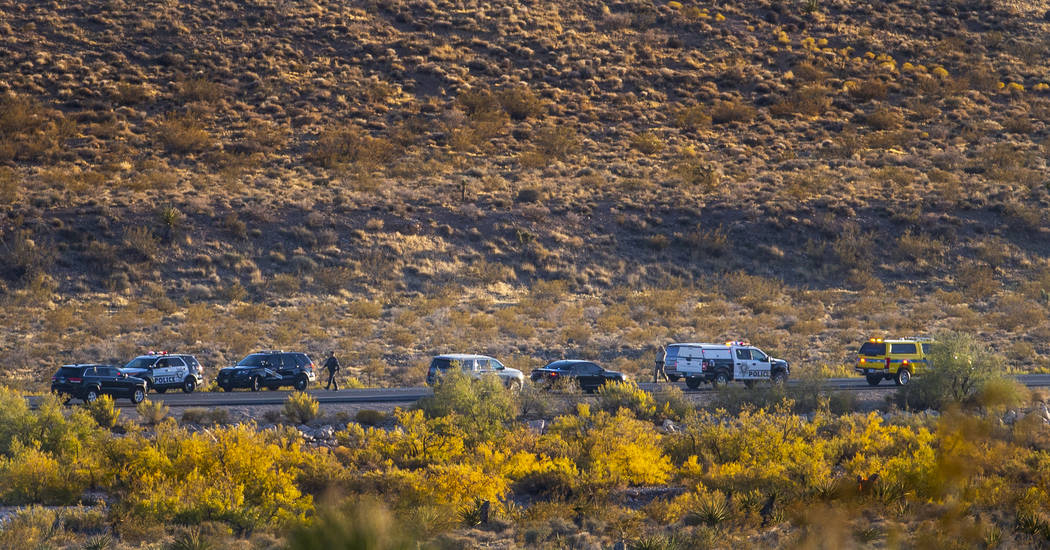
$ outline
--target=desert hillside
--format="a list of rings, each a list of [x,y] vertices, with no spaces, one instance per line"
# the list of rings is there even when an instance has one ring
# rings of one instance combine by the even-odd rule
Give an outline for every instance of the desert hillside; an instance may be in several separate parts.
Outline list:
[[[811,372],[843,374],[859,342],[869,336],[931,333],[948,327],[978,334],[1020,371],[1049,368],[1050,240],[1047,227],[1050,96],[1050,2],[984,1],[587,2],[339,1],[0,1],[0,383],[40,389],[57,362],[125,360],[145,349],[180,349],[217,368],[258,347],[303,349],[316,356],[335,348],[368,384],[419,384],[429,354],[456,351],[490,352],[521,368],[564,355],[594,357],[636,374],[667,341],[745,338]]]

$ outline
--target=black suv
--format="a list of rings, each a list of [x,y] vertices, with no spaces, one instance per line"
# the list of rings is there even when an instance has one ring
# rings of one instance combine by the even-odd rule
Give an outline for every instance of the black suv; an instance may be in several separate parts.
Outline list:
[[[158,393],[164,393],[169,389],[180,389],[186,393],[191,393],[205,382],[201,372],[201,366],[194,356],[185,354],[170,354],[166,352],[151,352],[148,354],[137,357],[125,365],[121,370],[131,376],[145,379],[147,386],[147,391],[152,388]]]
[[[225,391],[230,391],[235,388],[248,388],[256,391],[262,387],[275,390],[283,386],[290,386],[300,391],[305,390],[311,382],[316,381],[316,367],[312,360],[304,353],[277,351],[261,351],[247,356],[234,366],[221,369],[216,380],[218,385]]]
[[[146,392],[146,383],[143,379],[130,376],[113,366],[92,364],[63,365],[52,378],[51,389],[52,393],[63,394],[89,402],[95,401],[99,395],[105,394],[115,397],[128,397],[135,404],[142,402],[145,398]]]

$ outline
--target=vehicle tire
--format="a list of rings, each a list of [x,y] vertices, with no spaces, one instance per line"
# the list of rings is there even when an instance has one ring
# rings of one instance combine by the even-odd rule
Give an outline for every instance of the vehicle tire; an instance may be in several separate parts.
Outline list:
[[[693,390],[698,389],[701,383],[701,379],[697,377],[686,377],[685,381],[688,388]]]
[[[226,386],[221,386],[221,387],[224,392],[228,392],[232,391],[232,387],[225,385]]]
[[[883,375],[866,375],[866,379],[867,383],[871,386],[875,386],[879,385],[883,378]]]
[[[255,392],[259,391],[260,387],[260,382],[258,377],[252,377],[249,383],[249,386],[251,391]]]
[[[782,370],[778,370],[772,374],[771,378],[771,382],[773,386],[781,387],[785,385],[787,381],[787,374]]]
[[[158,387],[154,388],[156,393],[160,394],[164,394],[166,392],[167,388],[165,387]]]
[[[309,379],[305,376],[300,376],[295,379],[294,388],[299,391],[305,391],[309,384]]]
[[[670,382],[677,382],[682,378],[678,375],[668,375],[668,378]]]
[[[728,375],[725,370],[721,370],[716,373],[715,377],[712,381],[712,384],[715,389],[721,389],[727,386],[730,380]]]
[[[99,393],[97,389],[90,389],[83,395],[83,401],[87,403],[93,402],[98,399]]]
[[[894,379],[896,385],[901,386],[907,385],[910,381],[911,377],[911,374],[909,370],[905,368],[899,368]]]
[[[187,377],[184,381],[182,387],[182,391],[187,394],[192,393],[196,390],[197,383],[195,379],[191,377]]]
[[[142,387],[136,387],[131,394],[130,399],[133,404],[137,404],[142,402],[145,398],[145,389]]]

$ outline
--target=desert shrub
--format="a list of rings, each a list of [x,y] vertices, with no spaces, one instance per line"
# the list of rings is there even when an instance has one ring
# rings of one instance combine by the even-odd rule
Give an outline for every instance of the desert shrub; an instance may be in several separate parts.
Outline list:
[[[930,367],[914,378],[906,385],[898,389],[894,398],[898,405],[911,409],[942,408],[951,403],[962,403],[974,397],[982,386],[1002,374],[1000,360],[972,335],[955,332],[946,332],[936,335],[936,341],[927,357]]]
[[[499,103],[511,118],[515,120],[523,120],[538,117],[544,114],[547,109],[546,103],[541,99],[529,88],[525,86],[519,86],[502,90],[496,93],[496,97]]]
[[[660,389],[652,394],[656,417],[677,420],[682,419],[695,410],[695,406],[693,402],[687,398],[681,388],[676,385],[661,386]]]
[[[204,122],[190,114],[180,115],[172,113],[161,120],[156,129],[156,140],[170,152],[178,154],[187,154],[201,152],[214,146],[214,139]]]
[[[68,505],[76,502],[87,487],[90,479],[84,471],[56,458],[53,454],[44,451],[34,446],[23,446],[20,442],[16,442],[8,456],[0,456],[0,502],[9,505],[44,504],[57,505]]]
[[[275,526],[299,524],[312,506],[312,499],[298,488],[296,480],[309,456],[303,451],[301,437],[283,432],[257,430],[253,425],[244,425],[213,429],[205,433],[192,433],[169,423],[160,423],[152,440],[139,433],[112,440],[106,451],[110,460],[121,465],[122,476],[115,486],[125,496],[117,506],[134,517],[170,521],[192,525],[208,520],[223,521],[242,531],[269,525]]]
[[[54,261],[54,255],[53,248],[46,242],[36,242],[40,239],[28,230],[19,230],[5,236],[0,249],[0,257],[3,261],[1,269],[7,279],[13,281],[30,281],[47,273]]]
[[[645,154],[649,155],[653,155],[663,151],[666,145],[654,132],[645,132],[644,133],[636,134],[630,138],[630,143],[632,147]]]
[[[143,423],[150,425],[155,425],[168,416],[169,408],[163,402],[153,401],[148,399],[141,402],[136,406],[136,410],[140,417]]]
[[[600,409],[609,413],[615,414],[619,409],[624,408],[630,410],[637,418],[651,418],[656,412],[656,406],[652,395],[641,388],[633,381],[613,382],[604,384],[596,391],[598,399],[597,404]]]
[[[83,406],[99,426],[106,429],[113,428],[116,424],[121,411],[115,407],[114,397],[104,394],[99,396],[94,402],[86,403]]]
[[[452,416],[463,428],[472,440],[479,441],[491,440],[503,431],[507,423],[512,420],[517,409],[514,394],[505,388],[501,380],[495,376],[484,376],[477,381],[454,367],[440,379],[434,389],[434,395],[420,400],[416,406],[430,418]]]
[[[191,101],[214,102],[223,98],[227,93],[227,88],[220,83],[209,80],[205,78],[194,78],[185,80],[179,84],[181,98],[185,101]]]
[[[376,426],[383,423],[388,419],[389,415],[381,411],[369,409],[361,409],[355,415],[355,421],[364,426]]]
[[[125,231],[124,238],[124,245],[139,259],[143,261],[152,262],[158,254],[160,245],[159,241],[148,227],[139,226],[129,228]]]
[[[64,141],[76,134],[76,125],[74,121],[63,116],[60,112],[47,108],[35,99],[9,94],[0,99],[0,161],[18,160],[33,161],[50,157],[58,153]]]
[[[180,420],[184,423],[189,423],[203,425],[224,425],[230,423],[230,414],[228,409],[224,408],[215,408],[209,409],[192,407],[184,410]]]
[[[556,126],[550,125],[541,128],[534,133],[533,142],[537,151],[547,158],[563,160],[576,153],[580,147],[580,141],[576,130],[569,126]]]
[[[294,392],[289,395],[284,404],[283,409],[284,416],[291,422],[298,424],[305,424],[318,417],[319,413],[319,404],[317,400],[305,392]]]
[[[755,108],[736,100],[732,101],[721,101],[714,105],[710,113],[712,121],[717,124],[723,124],[731,122],[744,122],[749,121],[755,117],[757,113]]]
[[[991,410],[999,410],[1019,407],[1027,403],[1031,398],[1031,393],[1025,385],[1012,378],[1004,377],[993,377],[981,384],[977,389],[973,398],[975,404],[980,407]]]
[[[311,150],[306,156],[306,160],[328,168],[334,168],[352,164],[356,164],[366,167],[373,167],[381,165],[394,159],[397,154],[394,144],[384,138],[374,138],[355,126],[351,125],[341,125],[328,128],[318,136]]]
[[[377,500],[367,499],[351,499],[337,506],[331,505],[320,508],[315,521],[299,527],[290,534],[287,549],[294,550],[410,550],[419,548],[419,543],[413,540],[411,535],[418,526],[399,522],[386,506]]]
[[[705,107],[697,105],[679,107],[673,111],[672,118],[673,123],[678,127],[687,130],[695,131],[700,129],[707,128],[712,122],[712,118]]]
[[[589,406],[580,404],[576,415],[567,415],[555,419],[548,434],[544,436],[545,444],[554,448],[568,448],[569,455],[581,469],[581,479],[594,486],[606,487],[613,486],[663,484],[670,478],[672,467],[670,460],[663,452],[660,444],[661,438],[649,422],[636,419],[628,408],[622,408],[614,415],[604,411],[592,412]]]
[[[903,117],[899,112],[885,108],[880,108],[870,113],[863,116],[863,122],[870,127],[876,130],[894,130],[900,127],[903,121]]]
[[[784,285],[782,281],[756,275],[752,275],[742,272],[735,272],[724,275],[721,281],[721,286],[727,297],[734,299],[757,313],[769,312],[778,303],[783,299]]]
[[[684,184],[699,187],[702,191],[710,193],[715,191],[719,188],[721,181],[721,177],[716,166],[700,157],[696,155],[684,155],[674,167],[673,172]]]
[[[770,113],[776,116],[784,116],[799,115],[813,117],[820,115],[826,111],[831,104],[830,92],[826,87],[815,85],[809,85],[794,91],[786,98],[770,106]]]

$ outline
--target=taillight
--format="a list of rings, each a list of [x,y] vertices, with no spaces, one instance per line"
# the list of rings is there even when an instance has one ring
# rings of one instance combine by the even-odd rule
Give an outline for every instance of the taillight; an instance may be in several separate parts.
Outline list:
[[[74,383],[78,383],[82,382],[82,378],[77,377],[75,378],[70,378],[69,377],[68,382]]]
[[[550,372],[550,377],[553,378],[559,377],[557,372],[552,372],[551,374]]]

